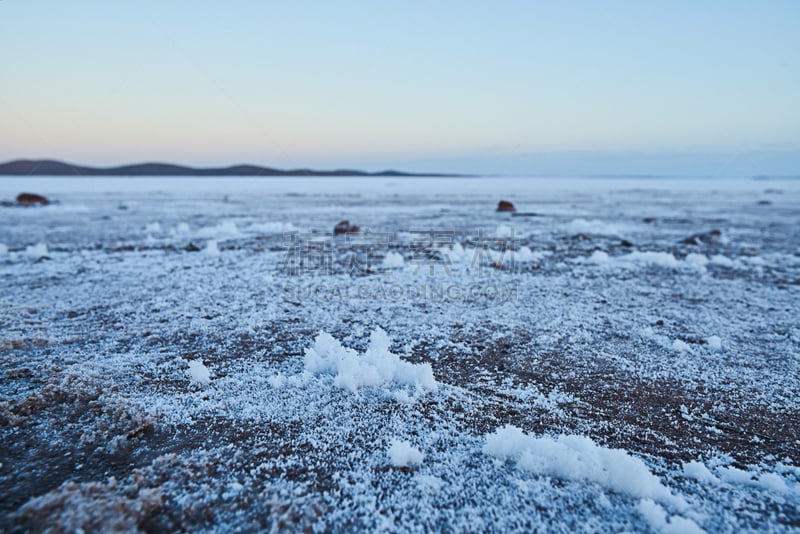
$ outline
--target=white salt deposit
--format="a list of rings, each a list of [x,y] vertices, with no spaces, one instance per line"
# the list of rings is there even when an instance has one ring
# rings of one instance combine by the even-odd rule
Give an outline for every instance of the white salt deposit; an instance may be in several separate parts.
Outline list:
[[[423,459],[423,455],[420,450],[412,446],[409,441],[402,441],[392,438],[390,446],[387,452],[391,465],[398,467],[403,467],[422,464]]]
[[[398,253],[394,252],[390,252],[386,254],[383,260],[382,265],[387,268],[398,268],[403,267],[405,263],[402,255]]]
[[[675,339],[672,345],[672,349],[678,352],[692,352],[690,345],[683,341],[679,339]]]
[[[385,331],[378,327],[371,333],[368,348],[361,356],[353,349],[343,347],[340,342],[325,332],[321,332],[316,338],[313,346],[306,350],[304,361],[305,372],[315,376],[334,375],[333,383],[338,387],[354,392],[361,388],[394,383],[411,387],[417,394],[436,390],[437,384],[430,364],[426,363],[415,364],[404,360],[389,351],[390,340]]]
[[[779,494],[790,492],[790,488],[779,474],[770,472],[759,474],[753,471],[747,471],[731,466],[718,468],[717,472],[722,480],[733,485],[757,486]]]
[[[590,262],[600,264],[608,264],[610,260],[609,255],[603,251],[598,250],[593,252],[589,259]]]
[[[209,385],[211,380],[209,369],[199,360],[189,360],[188,363],[189,367],[188,372],[190,378],[192,382],[201,385]]]
[[[683,474],[687,477],[705,483],[718,483],[719,479],[701,462],[697,461],[691,461],[683,464]]]
[[[691,253],[686,256],[685,261],[687,265],[700,271],[706,271],[706,266],[709,262],[709,260],[704,254]]]
[[[245,228],[246,231],[255,233],[266,234],[272,234],[290,232],[296,231],[297,229],[292,223],[276,222],[267,222],[265,223],[255,223],[251,224]]]
[[[641,498],[648,498],[683,509],[687,506],[683,498],[674,496],[647,467],[642,460],[632,457],[625,450],[605,448],[594,443],[590,438],[576,435],[561,435],[554,437],[535,437],[510,424],[486,436],[483,452],[500,459],[515,461],[520,468],[539,474],[568,480],[595,483],[610,490]]]
[[[720,337],[715,335],[713,335],[709,337],[708,336],[707,341],[709,348],[715,351],[719,351],[722,350],[722,341]]]
[[[39,258],[48,256],[48,249],[47,245],[43,243],[39,243],[39,244],[27,246],[25,250],[25,254],[30,257]]]
[[[521,246],[518,250],[514,251],[513,254],[514,261],[525,262],[539,261],[543,259],[547,256],[549,252],[539,251],[541,250],[533,251],[528,247],[526,246]]]
[[[734,261],[727,257],[726,256],[717,254],[718,255],[712,255],[709,261],[711,264],[729,268],[734,266]]]
[[[597,220],[588,220],[581,218],[577,218],[564,226],[564,230],[569,233],[574,234],[582,233],[587,234],[604,235],[615,236],[620,235],[625,232],[626,228],[618,224],[607,223]]]
[[[209,240],[206,245],[202,252],[210,256],[216,257],[220,255],[220,251],[218,247],[218,244],[216,240]]]
[[[663,507],[649,499],[642,499],[637,508],[638,512],[642,515],[653,530],[662,534],[696,534],[706,532],[693,521],[677,515],[673,515],[669,516]]]
[[[635,264],[651,265],[669,268],[674,268],[679,266],[678,261],[672,254],[664,252],[644,251],[635,251],[627,255],[618,258],[619,260]]]
[[[235,222],[230,220],[220,221],[216,226],[200,228],[197,232],[198,237],[212,238],[230,238],[239,237],[243,235],[241,231],[238,228]]]
[[[506,225],[502,224],[497,227],[495,231],[495,236],[502,238],[508,238],[515,237],[516,233],[513,227]]]

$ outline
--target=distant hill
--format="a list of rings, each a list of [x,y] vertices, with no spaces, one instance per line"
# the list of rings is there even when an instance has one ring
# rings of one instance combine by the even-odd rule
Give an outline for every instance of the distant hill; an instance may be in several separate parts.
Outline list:
[[[0,175],[29,176],[254,176],[348,176],[437,177],[459,176],[454,174],[410,173],[389,170],[373,173],[349,169],[329,170],[295,169],[288,170],[251,165],[239,165],[216,168],[199,168],[152,162],[106,168],[82,166],[51,160],[17,160],[0,164]]]

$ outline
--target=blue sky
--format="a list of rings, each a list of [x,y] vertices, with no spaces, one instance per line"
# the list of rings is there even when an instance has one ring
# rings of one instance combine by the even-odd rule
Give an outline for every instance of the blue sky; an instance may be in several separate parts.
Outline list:
[[[800,174],[800,2],[621,2],[473,2],[467,1],[407,2],[203,1],[0,0],[0,57],[4,74],[0,90],[0,161],[20,157],[52,157],[95,165],[157,160],[203,165],[248,162],[280,166],[400,168],[522,174]]]

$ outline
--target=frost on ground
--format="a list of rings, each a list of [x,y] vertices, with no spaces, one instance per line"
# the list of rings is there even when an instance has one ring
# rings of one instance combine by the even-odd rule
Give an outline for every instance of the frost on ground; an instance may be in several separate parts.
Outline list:
[[[0,531],[65,531],[440,530],[465,531],[787,531],[800,528],[800,389],[798,385],[800,262],[800,184],[756,182],[472,180],[201,180],[187,193],[184,180],[0,180],[0,198],[37,190],[61,202],[40,209],[0,208]],[[333,237],[330,230],[342,219],[359,225],[363,232]],[[493,211],[500,196],[514,200],[524,217]]]

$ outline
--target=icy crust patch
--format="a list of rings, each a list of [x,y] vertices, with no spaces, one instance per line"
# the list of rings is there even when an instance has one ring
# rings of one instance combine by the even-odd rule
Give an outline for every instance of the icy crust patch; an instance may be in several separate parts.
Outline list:
[[[647,467],[642,460],[633,457],[621,449],[611,449],[597,445],[590,438],[577,435],[561,435],[554,437],[534,437],[526,434],[520,429],[512,425],[506,425],[486,437],[483,452],[498,459],[515,461],[520,468],[539,474],[572,481],[595,483],[607,489],[635,497],[657,501],[681,511],[687,510],[687,503],[682,497],[673,495]]]
[[[379,327],[371,333],[368,347],[363,354],[345,347],[328,333],[322,332],[317,336],[313,345],[306,350],[304,358],[304,375],[318,377],[333,376],[333,384],[337,387],[356,393],[360,388],[393,385],[402,387],[391,392],[391,396],[400,401],[412,400],[425,393],[435,391],[438,385],[434,377],[431,365],[426,363],[416,364],[402,360],[398,355],[391,353],[389,349],[391,342],[385,331]]]

